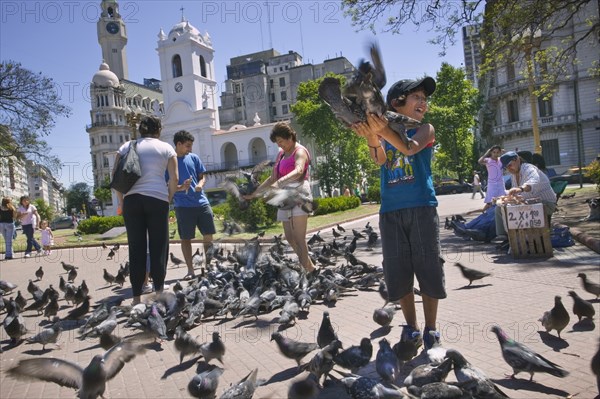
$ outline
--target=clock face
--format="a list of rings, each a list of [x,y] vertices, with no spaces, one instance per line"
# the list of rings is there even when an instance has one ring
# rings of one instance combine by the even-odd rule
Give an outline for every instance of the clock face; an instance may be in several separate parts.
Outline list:
[[[110,22],[106,25],[106,29],[109,33],[114,34],[118,33],[120,28],[118,24],[114,22]]]
[[[176,92],[180,92],[183,88],[183,86],[181,82],[177,82],[174,87],[174,88]]]

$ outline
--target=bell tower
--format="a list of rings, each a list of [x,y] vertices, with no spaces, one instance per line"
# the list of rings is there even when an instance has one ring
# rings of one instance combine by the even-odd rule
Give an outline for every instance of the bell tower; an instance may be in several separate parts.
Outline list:
[[[161,82],[166,114],[163,123],[163,130],[167,130],[169,123],[180,123],[186,120],[208,131],[220,129],[219,123],[217,97],[218,90],[215,78],[214,51],[209,33],[203,34],[182,16],[182,21],[174,26],[167,35],[161,28],[159,33],[157,50],[159,57],[161,73]]]
[[[109,66],[111,71],[117,75],[120,80],[124,79],[128,79],[128,70],[126,52],[125,47],[127,43],[127,35],[125,23],[121,17],[118,4],[115,0],[102,0],[101,6],[102,12],[97,24],[98,41],[102,49],[102,57]]]

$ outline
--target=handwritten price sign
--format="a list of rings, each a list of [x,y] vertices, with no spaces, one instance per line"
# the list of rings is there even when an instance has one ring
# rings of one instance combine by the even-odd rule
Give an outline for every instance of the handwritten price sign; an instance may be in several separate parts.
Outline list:
[[[506,221],[509,230],[531,228],[540,228],[545,226],[545,219],[542,204],[535,204],[531,205],[526,205],[506,206]]]

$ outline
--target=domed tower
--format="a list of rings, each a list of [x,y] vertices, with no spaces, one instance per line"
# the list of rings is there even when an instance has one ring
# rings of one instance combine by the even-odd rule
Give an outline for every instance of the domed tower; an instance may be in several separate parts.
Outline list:
[[[127,107],[125,89],[116,74],[111,71],[109,65],[103,62],[93,77],[90,87],[90,93],[91,109],[90,114],[92,123],[86,126],[86,130],[89,134],[92,164],[92,170],[95,187],[99,187],[107,176],[111,176],[112,155],[125,141],[129,140],[131,132],[125,116]]]
[[[118,4],[115,0],[102,0],[101,6],[102,12],[97,24],[98,41],[102,49],[102,57],[109,66],[111,71],[120,79],[128,79],[128,70],[126,52],[125,47],[127,43],[127,35],[125,23],[121,17]]]
[[[158,51],[161,73],[161,77],[165,114],[163,121],[163,139],[168,142],[175,132],[170,127],[176,125],[178,131],[188,125],[185,129],[196,135],[195,147],[202,148],[203,143],[213,131],[220,129],[219,122],[217,96],[218,91],[215,78],[214,55],[211,38],[208,33],[203,34],[183,17],[182,21],[174,26],[166,36],[162,28],[158,35]]]

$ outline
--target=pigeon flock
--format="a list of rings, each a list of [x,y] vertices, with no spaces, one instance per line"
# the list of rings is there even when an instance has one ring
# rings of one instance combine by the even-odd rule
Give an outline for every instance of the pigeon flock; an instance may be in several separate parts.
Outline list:
[[[123,391],[111,395],[111,386],[135,358],[147,358],[147,364],[165,363],[157,378],[172,379],[175,374],[194,371],[180,388],[182,395],[203,398],[233,398],[276,397],[266,392],[270,383],[286,381],[288,398],[348,397],[361,398],[507,398],[501,379],[490,379],[499,371],[477,368],[478,358],[468,359],[444,338],[430,350],[424,350],[421,332],[408,330],[395,316],[401,309],[399,305],[388,301],[381,265],[369,264],[368,251],[379,250],[378,232],[370,224],[353,229],[339,225],[309,236],[310,255],[319,267],[318,275],[307,275],[289,256],[291,252],[279,236],[262,240],[257,237],[240,244],[214,243],[205,255],[197,249],[194,255],[194,267],[203,271],[190,281],[175,282],[167,292],[145,296],[143,303],[131,306],[124,300],[129,294],[127,261],[114,268],[120,258],[119,247],[103,249],[112,252],[111,263],[103,262],[101,267],[62,261],[46,262],[32,270],[33,274],[24,287],[0,279],[0,312],[3,313],[2,371],[8,380],[40,380],[73,390],[72,397],[88,398],[122,396],[133,397]],[[558,378],[566,377],[572,371],[568,362],[560,365],[536,352],[544,350],[542,344],[527,345],[509,333],[511,326],[494,325],[488,332],[496,338],[505,365],[500,372],[528,384],[538,384],[533,376],[542,373]],[[565,335],[573,315],[575,322],[594,326],[595,314],[594,298],[600,293],[600,287],[585,274],[580,272],[581,288],[568,291],[574,305],[563,304],[561,296],[555,296],[554,305],[539,318],[539,330],[565,343],[578,333]],[[361,306],[354,298],[360,295],[376,295],[382,306],[357,309],[357,323],[371,325],[372,334],[359,337],[341,320],[335,320],[335,308],[348,306],[345,301]],[[259,345],[255,335],[261,331],[268,336],[267,344],[277,349],[269,351],[290,361],[289,370],[274,369],[268,359],[256,362],[239,351],[240,345]],[[471,292],[483,293],[493,281],[491,272],[469,268],[455,261]],[[73,338],[80,342],[77,347],[91,355],[83,358],[68,353],[52,356],[65,340]],[[171,252],[167,274],[175,273],[183,261]],[[231,366],[240,362],[247,367],[246,374],[231,376]],[[97,274],[93,287],[79,276]],[[14,352],[13,360],[5,363],[5,355]],[[160,354],[168,347],[174,356]],[[309,319],[319,323],[308,327]],[[524,379],[518,374],[523,372],[530,374]],[[421,292],[415,289],[417,301]],[[137,365],[137,373],[145,369]]]

